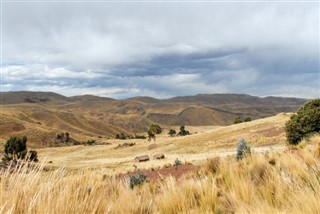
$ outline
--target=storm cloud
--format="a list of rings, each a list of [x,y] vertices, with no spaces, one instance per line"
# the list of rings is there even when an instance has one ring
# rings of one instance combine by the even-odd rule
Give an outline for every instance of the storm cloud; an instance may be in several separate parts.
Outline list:
[[[291,96],[309,98],[320,97],[319,50],[319,3],[287,2],[270,3],[256,2],[245,3],[201,2],[68,2],[14,2],[4,1],[2,5],[2,70],[1,91],[18,90],[51,91],[69,96],[84,94],[92,94],[117,98],[124,98],[134,96],[151,96],[162,98],[180,95],[189,95],[201,93],[245,93],[261,96]]]

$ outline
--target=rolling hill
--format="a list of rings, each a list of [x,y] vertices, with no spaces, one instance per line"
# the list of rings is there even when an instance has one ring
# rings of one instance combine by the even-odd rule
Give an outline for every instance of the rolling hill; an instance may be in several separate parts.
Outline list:
[[[191,126],[223,126],[232,124],[236,117],[250,117],[253,119],[263,118],[275,115],[281,112],[291,112],[295,111],[307,101],[304,99],[272,97],[262,98],[248,95],[234,94],[218,94],[206,95],[202,94],[193,96],[177,97],[162,100],[149,97],[137,97],[121,100],[90,95],[67,97],[50,92],[30,92],[23,91],[19,92],[1,92],[0,130],[1,134],[0,139],[4,140],[13,135],[27,135],[33,145],[46,145],[50,144],[58,133],[65,132],[69,132],[71,136],[80,141],[87,139],[98,137],[104,139],[112,138],[116,134],[121,132],[126,134],[143,133],[151,123],[157,123],[164,127],[178,126],[182,125]]]

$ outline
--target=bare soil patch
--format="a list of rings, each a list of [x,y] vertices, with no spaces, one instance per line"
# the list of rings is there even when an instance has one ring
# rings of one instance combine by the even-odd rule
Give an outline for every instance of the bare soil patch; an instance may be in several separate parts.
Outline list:
[[[177,166],[171,166],[159,169],[151,170],[153,169],[145,170],[140,171],[142,172],[147,176],[147,180],[151,181],[155,181],[163,179],[170,176],[174,177],[177,180],[181,179],[185,174],[195,172],[199,169],[200,169],[200,166],[189,164],[183,164],[176,167]],[[131,172],[129,173],[120,175],[120,179],[128,179],[130,175],[131,176],[136,176],[137,174],[137,172]]]

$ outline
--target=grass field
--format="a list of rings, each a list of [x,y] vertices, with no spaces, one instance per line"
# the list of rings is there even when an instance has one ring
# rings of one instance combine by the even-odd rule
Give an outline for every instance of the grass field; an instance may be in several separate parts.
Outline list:
[[[141,155],[148,155],[152,158],[154,154],[162,153],[167,157],[163,160],[151,160],[151,161],[137,164],[140,169],[162,166],[171,163],[177,158],[185,162],[200,163],[208,158],[216,156],[223,156],[234,155],[236,151],[236,145],[241,137],[247,140],[257,151],[272,150],[270,149],[284,150],[286,142],[283,128],[285,123],[289,118],[291,114],[279,114],[279,115],[246,123],[238,124],[225,127],[186,127],[193,135],[182,137],[168,137],[166,129],[162,135],[157,136],[156,141],[139,140],[135,139],[125,140],[98,139],[104,141],[111,143],[110,145],[82,146],[59,147],[38,149],[39,157],[53,162],[49,164],[52,168],[65,167],[68,169],[89,168],[99,168],[104,173],[111,174],[122,173],[135,169],[131,166],[135,164],[134,157]],[[125,142],[135,142],[135,146],[124,148],[116,148],[118,144]],[[177,130],[179,127],[171,127]]]
[[[186,127],[193,135],[182,137],[169,137],[166,133],[169,128],[179,129],[176,127],[166,127],[163,134],[158,135],[155,142],[134,139],[130,140],[121,140],[99,139],[112,144],[107,145],[37,148],[40,160],[35,169],[28,167],[21,167],[16,174],[9,170],[1,172],[1,197],[0,213],[182,213],[320,213],[320,185],[320,139],[318,135],[301,143],[298,150],[292,153],[288,150],[284,130],[284,126],[291,114],[279,114],[272,117],[224,127]],[[184,163],[190,163],[199,166],[184,175],[184,179],[177,180],[172,177],[165,177],[159,180],[151,181],[131,190],[126,178],[117,175],[135,171],[134,165],[141,170],[157,170],[173,164],[176,157]],[[253,155],[239,162],[235,161],[236,145],[240,138],[244,138],[252,147]],[[138,163],[133,160],[137,155],[148,155],[152,158],[149,162]],[[134,147],[116,148],[119,143],[134,142]],[[162,153],[167,157],[162,160],[153,160],[152,155]]]
[[[170,177],[162,180],[146,183],[133,189],[129,188],[127,181],[99,174],[96,170],[82,169],[76,173],[72,173],[63,167],[47,172],[41,169],[46,166],[42,164],[32,171],[25,167],[20,168],[17,173],[1,172],[1,198],[0,213],[167,213],[284,213],[320,213],[320,179],[320,138],[316,137],[310,140],[303,149],[300,149],[298,153],[282,152],[270,152],[266,154],[255,154],[238,162],[233,157],[211,158],[197,171],[185,176],[183,180],[177,181]]]

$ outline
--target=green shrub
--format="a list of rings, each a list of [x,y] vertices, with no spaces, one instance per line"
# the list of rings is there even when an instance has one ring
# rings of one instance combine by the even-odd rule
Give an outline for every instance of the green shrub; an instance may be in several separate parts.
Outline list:
[[[294,114],[286,124],[285,128],[287,139],[289,143],[289,144],[296,145],[300,143],[303,138],[305,138],[314,133],[320,133],[320,98],[309,101],[302,107],[300,108],[296,114]]]
[[[240,117],[236,117],[234,121],[234,124],[238,124],[243,122],[241,118]]]
[[[151,139],[155,140],[156,138],[156,134],[160,134],[162,132],[162,128],[157,124],[151,124],[149,127],[148,132],[147,130],[148,137],[148,141],[151,141]]]
[[[185,126],[180,126],[180,132],[177,134],[181,136],[189,135],[191,133],[189,131],[185,130]]]
[[[172,136],[171,137],[175,135],[176,133],[177,132],[173,129],[170,129],[168,133],[168,135]]]
[[[31,150],[30,149],[29,154],[28,160],[35,162],[38,162],[38,156],[37,151],[33,150]]]
[[[251,154],[251,152],[250,145],[243,139],[242,138],[237,146],[237,153],[236,158],[237,160],[241,160],[244,157]]]
[[[125,134],[121,133],[120,134],[116,134],[115,136],[115,140],[116,139],[124,140],[128,138],[127,137]]]
[[[93,146],[94,145],[97,143],[96,140],[93,139],[89,140],[88,140],[82,143],[85,145]]]
[[[162,132],[162,128],[157,124],[151,124],[149,127],[149,131],[153,132],[155,134],[160,134]]]
[[[181,165],[181,159],[180,161],[177,157],[176,160],[174,162],[174,166],[176,166],[176,167],[180,165]]]
[[[135,186],[137,186],[142,185],[145,181],[146,183],[147,178],[145,174],[142,172],[138,171],[137,175],[136,176],[132,175],[132,177],[130,174],[129,178],[130,176],[129,181],[129,185],[132,190]]]
[[[24,159],[27,153],[27,145],[26,147],[27,137],[25,136],[21,137],[23,138],[11,137],[10,137],[9,141],[8,139],[4,146],[4,152],[5,154],[3,160],[11,160]]]
[[[250,122],[252,119],[250,117],[246,117],[244,120],[244,122]]]

